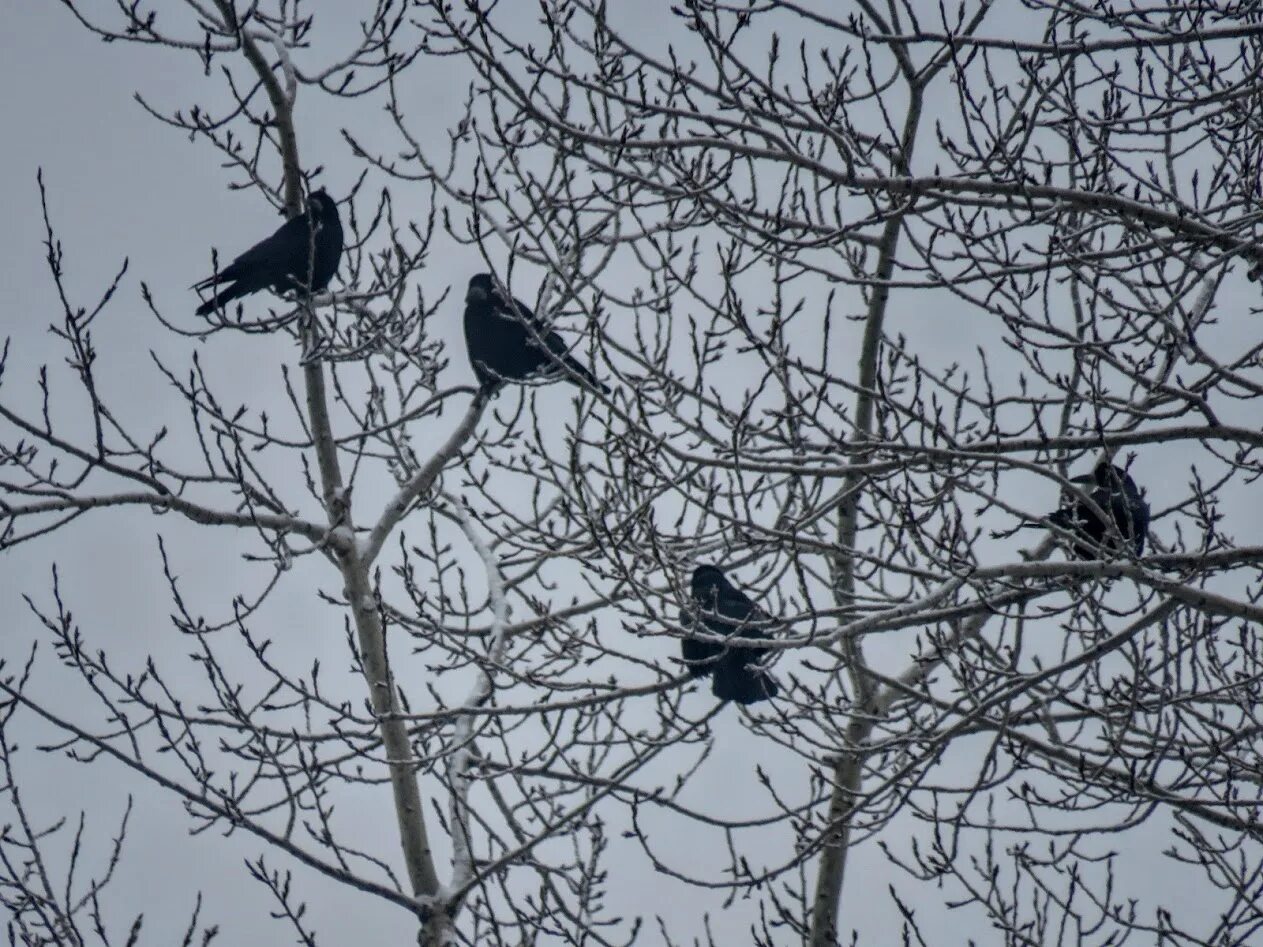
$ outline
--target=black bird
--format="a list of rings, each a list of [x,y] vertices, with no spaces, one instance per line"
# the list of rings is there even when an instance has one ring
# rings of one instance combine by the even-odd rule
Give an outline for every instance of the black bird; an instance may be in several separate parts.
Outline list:
[[[780,690],[776,680],[759,664],[768,649],[752,647],[728,647],[720,643],[686,638],[681,641],[683,659],[693,677],[712,675],[712,693],[721,700],[731,700],[747,705],[776,697]],[[697,607],[695,615],[685,611],[681,617],[681,624],[692,628],[698,618],[704,630],[711,634],[756,639],[769,639],[767,624],[773,619],[727,579],[721,570],[710,564],[695,568],[691,578],[691,595]]]
[[[193,286],[198,292],[226,283],[233,283],[196,309],[199,316],[207,315],[235,299],[268,288],[279,294],[292,290],[304,295],[322,290],[326,287],[337,269],[343,249],[343,232],[336,204],[322,188],[311,194],[307,211],[287,221],[274,233],[237,257],[228,267]]]
[[[1128,541],[1136,556],[1142,556],[1150,518],[1150,509],[1130,475],[1121,468],[1102,461],[1097,463],[1092,473],[1073,478],[1071,482],[1081,484],[1094,483],[1095,487],[1085,497],[1081,495],[1049,516],[1048,522],[1079,537],[1071,544],[1075,553],[1081,559],[1099,559],[1104,554],[1118,554],[1122,549],[1120,539]],[[1107,514],[1112,522],[1112,529],[1099,514],[1097,509]]]
[[[582,382],[605,393],[610,391],[590,371],[571,356],[562,337],[545,326],[528,307],[515,298],[510,306],[497,290],[490,273],[473,276],[467,290],[464,327],[468,353],[474,372],[484,393],[492,393],[504,382],[524,381],[534,375],[555,379],[562,378],[578,385]]]

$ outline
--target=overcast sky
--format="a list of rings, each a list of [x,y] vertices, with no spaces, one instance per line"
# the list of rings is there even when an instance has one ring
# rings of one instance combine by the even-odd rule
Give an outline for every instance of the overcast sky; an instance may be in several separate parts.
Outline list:
[[[121,297],[95,331],[109,401],[150,428],[181,424],[187,409],[154,366],[150,351],[182,368],[199,344],[161,332],[141,302],[138,284],[147,282],[164,313],[190,317],[195,300],[187,287],[209,271],[211,246],[231,255],[278,226],[279,218],[254,191],[228,192],[229,175],[213,150],[157,123],[132,98],[140,91],[158,108],[174,109],[219,96],[217,76],[205,77],[190,56],[101,42],[76,25],[59,3],[9,3],[0,48],[0,126],[4,131],[0,245],[0,320],[13,343],[2,396],[28,406],[38,365],[62,365],[63,351],[47,327],[60,319],[46,265],[36,172],[42,167],[50,212],[65,254],[68,288],[77,303],[90,306],[127,258]],[[242,564],[237,539],[130,510],[94,514],[56,536],[0,557],[0,601],[10,618],[0,632],[0,655],[12,661],[39,635],[35,619],[21,598],[24,592],[46,606],[53,562],[91,649],[107,647],[116,665],[140,668],[149,655],[177,681],[198,673],[186,656],[192,646],[170,626],[171,601],[162,575],[156,537],[164,536],[193,609],[226,615],[227,589],[257,594],[257,575]],[[143,910],[151,943],[169,943],[181,936],[197,890],[205,896],[203,919],[220,924],[223,944],[263,943],[289,936],[268,914],[274,905],[241,864],[262,850],[253,839],[190,834],[180,803],[105,761],[86,767],[25,753],[27,802],[46,819],[86,809],[95,816],[87,842],[90,853],[102,854],[130,793],[138,808],[119,883],[110,889],[116,931]],[[723,908],[724,892],[685,887],[655,874],[649,861],[628,845],[610,867],[622,880],[609,900],[626,914],[663,915],[674,935],[701,934],[700,915],[711,913],[718,942],[740,944],[758,906],[752,899]],[[311,593],[316,584],[335,592],[332,573],[300,570],[285,592],[260,619],[281,658],[301,665],[319,657],[357,702],[363,697],[348,673],[341,617]],[[361,168],[338,133],[346,125],[369,144],[394,147],[387,122],[347,104],[306,95],[297,115],[306,166],[325,165],[322,182],[336,197],[347,193]],[[305,872],[299,876],[314,926],[326,944],[408,943],[412,924],[403,911]],[[710,795],[719,814],[737,814],[758,793],[754,765],[803,764],[765,743],[752,755],[734,710],[715,723],[713,755],[692,789],[693,799]],[[896,921],[887,886],[914,891],[870,843],[856,851],[849,865],[843,902],[844,927],[872,932]],[[221,386],[244,404],[276,398],[279,377],[257,367],[287,359],[285,341],[237,338],[204,350]],[[426,91],[411,104],[417,124],[446,129],[459,115],[465,82],[458,59],[419,63],[411,80]],[[916,329],[931,360],[967,357],[977,343],[946,311],[927,312],[897,308],[889,330]],[[454,286],[448,322],[434,329],[455,348],[461,346],[458,293],[479,262],[451,241],[437,246],[428,285],[434,294]],[[383,787],[346,796],[365,847],[398,858],[388,789]],[[654,838],[677,868],[699,871],[708,857],[694,839],[665,825]],[[320,4],[316,45],[355,27],[354,4]],[[908,640],[891,638],[873,649],[893,664],[907,654]],[[1163,837],[1129,840],[1141,858],[1162,849]],[[1157,505],[1166,487],[1157,480],[1147,484]],[[274,854],[272,869],[295,869],[293,862]],[[700,715],[710,697],[703,692],[690,698]],[[564,411],[573,393],[548,394]],[[960,943],[959,928],[935,943]],[[1170,886],[1166,901],[1192,895]],[[648,37],[653,24],[629,20]],[[31,743],[49,734],[33,727]],[[1152,884],[1166,883],[1158,867]]]
[[[8,134],[3,156],[0,311],[13,346],[4,393],[28,408],[38,365],[62,366],[64,354],[48,325],[62,321],[47,268],[36,174],[42,168],[50,213],[63,247],[71,302],[91,307],[127,257],[121,302],[110,307],[94,333],[110,403],[151,431],[166,423],[177,431],[188,411],[152,363],[151,349],[180,367],[199,349],[223,391],[249,405],[277,397],[278,374],[257,369],[292,358],[285,342],[221,337],[208,348],[163,333],[140,302],[139,282],[147,282],[163,312],[190,319],[197,300],[187,287],[209,271],[211,246],[225,259],[281,223],[255,191],[228,192],[231,176],[211,149],[153,121],[132,97],[138,91],[161,110],[219,98],[220,92],[187,55],[101,42],[76,25],[59,4],[14,4],[0,42],[1,115]],[[230,592],[258,593],[257,576],[238,561],[242,547],[229,532],[194,529],[172,517],[152,518],[132,510],[89,517],[52,539],[5,554],[0,564],[0,599],[11,618],[0,644],[5,659],[20,656],[39,633],[22,593],[48,606],[53,562],[90,650],[106,648],[115,666],[140,670],[150,655],[175,683],[196,689],[197,670],[186,657],[192,648],[169,623],[172,604],[161,570],[156,537],[163,536],[193,612],[224,618]],[[105,902],[117,936],[143,911],[149,943],[174,943],[182,936],[198,891],[204,896],[202,921],[220,925],[223,944],[289,942],[289,930],[268,916],[276,905],[242,865],[265,850],[253,838],[191,835],[180,802],[106,761],[89,768],[27,752],[20,757],[28,807],[48,821],[85,810],[93,817],[85,844],[84,868],[100,865],[130,794],[137,805],[121,870]],[[274,642],[274,656],[302,667],[316,658],[346,683],[346,697],[360,702],[363,683],[349,676],[341,616],[314,599],[317,583],[336,594],[333,574],[310,569],[261,616],[256,626]],[[657,876],[644,857],[611,865],[623,878],[609,901],[624,915],[665,916],[674,935],[698,934],[702,912],[713,912],[712,928],[740,939],[750,920],[751,901],[723,910],[723,893],[685,888]],[[307,902],[310,924],[325,944],[410,942],[413,924],[405,912],[298,869],[298,896]],[[311,95],[301,98],[298,119],[305,166],[326,165],[321,183],[341,198],[360,170],[337,132],[344,121],[369,144],[395,144],[385,122]],[[753,762],[732,743],[741,733],[731,713],[717,724],[716,763],[700,775],[693,793],[716,792],[715,814],[740,812],[740,785],[753,780]],[[355,843],[398,864],[392,805],[385,786],[353,795],[342,807]],[[441,293],[445,276],[459,291],[480,262],[452,243],[439,247],[432,290]],[[459,115],[460,95],[421,94],[411,106],[413,119],[447,128]],[[355,25],[354,4],[320,8],[316,46]],[[451,75],[455,59],[414,67],[416,89],[464,89]],[[700,871],[708,859],[676,836],[666,837],[661,855],[683,870]],[[458,295],[449,307],[450,323],[434,330],[461,347]],[[49,663],[44,695],[66,684]],[[703,686],[692,709],[703,714],[713,701]],[[269,855],[271,869],[296,870],[293,860]],[[89,698],[68,693],[61,706],[72,712]],[[68,409],[61,420],[72,427],[81,416]],[[436,847],[446,854],[447,841],[435,827]],[[51,732],[31,726],[31,743]],[[559,392],[553,400],[564,407],[572,396]],[[856,873],[857,904],[866,882]]]

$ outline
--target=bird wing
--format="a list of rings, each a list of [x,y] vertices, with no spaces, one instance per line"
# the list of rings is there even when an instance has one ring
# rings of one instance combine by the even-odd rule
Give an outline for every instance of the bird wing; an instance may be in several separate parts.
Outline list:
[[[681,641],[681,656],[691,675],[697,677],[708,674],[714,669],[717,658],[725,648],[719,643],[684,637]],[[691,630],[698,627],[699,624],[692,609],[684,608],[680,610],[679,623],[683,628]],[[716,629],[712,629],[709,622],[702,621],[700,630],[709,633],[716,633]]]
[[[694,599],[694,621],[701,624],[708,633],[729,636],[735,626],[727,620],[721,611],[712,607],[710,603],[699,601]]]
[[[730,700],[743,705],[748,705],[775,698],[780,692],[779,686],[774,678],[764,669],[760,667],[722,665],[713,672],[712,693],[721,700]]]
[[[722,700],[730,700],[743,704],[750,704],[775,697],[780,690],[774,679],[760,664],[768,652],[763,648],[741,646],[729,648],[717,659],[712,675],[712,692]],[[729,626],[727,633],[744,638],[765,639],[770,637],[769,629],[763,624],[772,620],[768,614],[739,589],[726,582],[717,592],[717,612],[736,623]]]
[[[315,235],[311,231],[309,215],[303,214],[288,221],[273,236],[274,243],[268,256],[261,265],[268,267],[267,258],[271,260],[270,270],[273,283],[282,283],[284,288],[297,284],[304,285],[308,282],[315,264],[315,257],[318,251],[314,241],[323,229],[322,224],[317,221]]]
[[[312,291],[324,290],[337,271],[344,248],[344,237],[339,216],[334,205],[331,214],[324,217],[317,222],[316,233],[315,260],[313,260]]]
[[[537,337],[547,335],[546,331],[539,323],[532,310],[515,297],[510,305],[495,295],[485,311],[488,318],[488,331],[494,334],[501,344],[517,349],[522,348],[530,349],[537,353],[541,348]]]
[[[523,330],[527,339],[527,345],[545,355],[540,368],[542,372],[555,374],[560,370],[554,360],[564,362],[569,361],[567,345],[559,334],[542,323],[529,308],[522,305],[520,301],[515,300],[515,304],[520,307],[524,321]]]
[[[495,309],[498,315],[522,326],[529,333],[543,331],[532,309],[515,296],[512,300],[512,307],[504,302],[497,294],[495,298]]]
[[[553,356],[562,363],[569,372],[581,379],[592,387],[606,394],[610,393],[609,387],[599,380],[592,371],[572,356],[563,339],[555,331],[549,331],[544,337],[546,343]],[[551,361],[547,367],[554,374],[561,374],[560,370]]]
[[[742,591],[728,583],[719,590],[717,598],[717,610],[720,615],[736,623],[752,622],[756,623],[767,620],[768,616]],[[742,630],[742,637],[746,636],[746,630],[752,633],[762,630],[753,627]]]
[[[1065,530],[1071,530],[1075,525],[1078,519],[1076,506],[1058,508],[1059,509],[1048,515],[1048,523],[1058,528]]]
[[[307,215],[303,214],[288,220],[272,234],[237,256],[229,266],[196,286],[199,290],[223,282],[247,278],[263,287],[290,272],[301,272],[309,255],[310,237]]]
[[[526,346],[538,354],[540,361],[535,371],[544,376],[565,376],[562,366],[598,390],[609,393],[609,388],[597,379],[589,369],[570,355],[569,348],[562,336],[542,323],[530,308],[515,298],[513,302],[520,312],[520,316],[501,303],[497,307],[498,314],[517,325],[521,332]]]
[[[1149,504],[1145,501],[1132,483],[1131,489],[1127,491],[1126,503],[1127,515],[1131,529],[1130,535],[1134,544],[1135,555],[1140,556],[1143,552],[1150,522],[1151,513]]]

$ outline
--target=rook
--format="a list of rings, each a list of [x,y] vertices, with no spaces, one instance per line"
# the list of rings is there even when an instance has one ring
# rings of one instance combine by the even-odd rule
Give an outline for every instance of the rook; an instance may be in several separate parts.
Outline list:
[[[1150,509],[1130,475],[1121,468],[1102,461],[1095,466],[1093,473],[1073,478],[1072,482],[1082,484],[1094,483],[1095,487],[1085,496],[1079,496],[1049,516],[1048,523],[1072,533],[1078,538],[1072,543],[1075,554],[1081,559],[1094,559],[1118,553],[1123,550],[1122,541],[1126,542],[1136,556],[1142,555],[1150,517]],[[1103,519],[1098,510],[1108,515],[1110,524]]]
[[[268,288],[279,294],[292,290],[304,295],[323,290],[336,272],[343,248],[343,234],[336,204],[322,188],[311,194],[307,211],[287,221],[274,233],[237,257],[229,266],[194,286],[199,292],[226,283],[232,284],[198,307],[197,314],[203,316],[240,297]]]
[[[732,700],[746,705],[773,698],[780,692],[776,681],[759,663],[767,653],[767,649],[752,647],[729,647],[720,643],[687,638],[681,641],[683,659],[693,677],[712,675],[712,693],[721,700]],[[767,640],[770,617],[741,591],[729,582],[721,570],[711,564],[696,567],[691,579],[691,595],[697,607],[695,616],[686,612],[682,617],[682,624],[695,628],[699,620],[703,629],[710,634]]]
[[[535,375],[550,379],[563,378],[577,385],[586,384],[605,393],[610,391],[590,371],[571,356],[561,336],[549,329],[520,301],[513,298],[511,306],[497,290],[490,274],[478,274],[470,280],[466,300],[464,327],[468,353],[474,372],[483,391],[489,394],[498,389],[502,383],[524,381]]]

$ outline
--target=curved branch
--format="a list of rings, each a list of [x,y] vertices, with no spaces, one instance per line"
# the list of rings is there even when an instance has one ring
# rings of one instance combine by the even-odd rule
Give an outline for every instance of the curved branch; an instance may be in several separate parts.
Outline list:
[[[429,490],[443,470],[473,433],[487,403],[485,396],[479,394],[474,399],[460,423],[447,440],[413,476],[387,505],[380,515],[369,536],[362,543],[359,558],[366,569],[375,560],[394,527],[402,520],[413,503]]]

